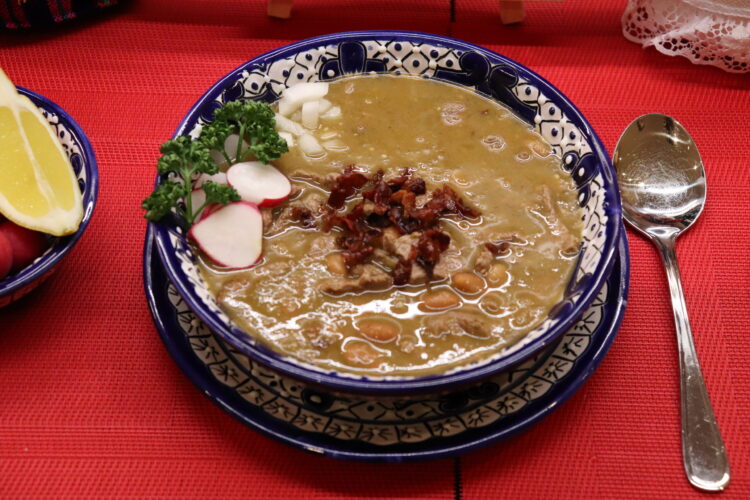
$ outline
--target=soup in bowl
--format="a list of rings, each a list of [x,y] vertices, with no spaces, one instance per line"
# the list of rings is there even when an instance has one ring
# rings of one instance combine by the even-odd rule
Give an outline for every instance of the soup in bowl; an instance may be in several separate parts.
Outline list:
[[[238,270],[219,264],[193,243],[175,221],[155,224],[157,247],[171,279],[190,306],[212,329],[244,353],[288,375],[343,390],[404,392],[413,389],[437,389],[491,375],[529,356],[564,332],[591,301],[609,272],[619,228],[619,202],[607,155],[580,114],[554,88],[520,65],[478,47],[440,37],[404,33],[376,32],[334,35],[305,41],[252,60],[217,83],[187,115],[176,135],[198,136],[224,102],[249,99],[267,101],[276,112],[276,127],[290,150],[272,164],[290,183],[284,199],[274,199],[273,188],[257,205],[262,217],[262,259]],[[217,158],[220,168],[232,174],[232,164]]]

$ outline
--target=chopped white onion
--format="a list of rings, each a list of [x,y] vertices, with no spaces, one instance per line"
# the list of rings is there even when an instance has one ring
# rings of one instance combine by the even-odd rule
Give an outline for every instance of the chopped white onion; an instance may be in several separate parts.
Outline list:
[[[324,113],[329,109],[332,107],[332,103],[328,100],[324,98],[318,101],[319,103],[319,111],[320,113]]]
[[[324,113],[320,115],[320,118],[324,120],[334,120],[338,119],[342,116],[340,107],[334,106]]]
[[[277,129],[281,131],[290,133],[293,135],[298,136],[307,133],[305,129],[298,123],[276,113],[275,120]]]
[[[299,147],[306,155],[315,157],[316,156],[320,156],[325,153],[325,151],[318,141],[310,134],[302,134],[298,139]]]
[[[294,137],[291,133],[281,131],[283,132],[278,132],[279,136],[283,139],[284,139],[287,144],[288,148],[290,148],[294,147],[295,141],[294,142]]]
[[[301,114],[302,116],[301,122],[304,127],[308,129],[313,130],[317,129],[318,125],[319,111],[319,104],[317,100],[313,101],[305,102],[302,106]]]
[[[279,101],[279,113],[284,116],[288,116],[301,107],[304,103],[317,100],[322,98],[328,93],[328,83],[324,82],[303,82],[287,88],[283,93],[282,97]]]

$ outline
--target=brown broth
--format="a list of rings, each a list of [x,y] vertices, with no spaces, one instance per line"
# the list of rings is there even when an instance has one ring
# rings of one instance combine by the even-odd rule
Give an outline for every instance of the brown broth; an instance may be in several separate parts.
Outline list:
[[[265,237],[263,262],[251,269],[225,272],[202,262],[201,269],[210,288],[231,318],[251,335],[276,350],[327,369],[371,375],[421,375],[439,372],[489,356],[516,342],[538,325],[561,299],[576,262],[575,249],[581,240],[582,212],[577,203],[574,183],[542,137],[502,106],[478,94],[444,83],[425,79],[381,76],[348,77],[331,83],[327,99],[343,110],[340,119],[322,122],[314,134],[321,142],[339,140],[338,148],[312,159],[295,146],[275,164],[301,191],[287,205],[317,194],[324,199],[329,195],[319,178],[338,173],[349,163],[367,171],[384,170],[387,178],[397,175],[404,167],[414,167],[416,175],[425,179],[429,191],[447,182],[468,204],[483,213],[479,221],[451,217],[442,221],[453,242],[446,258],[454,263],[454,272],[465,271],[480,277],[481,290],[475,294],[462,291],[449,280],[334,296],[319,291],[319,282],[337,277],[329,261],[338,250],[320,245],[324,233],[290,224]],[[481,272],[474,267],[485,242],[517,235],[506,254],[495,257],[492,270]],[[425,307],[424,296],[440,291],[427,302],[458,296],[459,304],[444,311]],[[274,209],[278,217],[285,205]]]

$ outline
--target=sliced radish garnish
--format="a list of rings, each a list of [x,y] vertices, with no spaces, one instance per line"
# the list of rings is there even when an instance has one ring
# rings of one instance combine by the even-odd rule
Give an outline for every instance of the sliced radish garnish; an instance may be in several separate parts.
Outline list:
[[[195,224],[189,231],[189,235],[206,255],[220,266],[235,269],[247,268],[258,262],[262,254],[262,235],[263,227],[262,216],[257,206],[248,202],[234,202],[214,211]]]
[[[276,113],[275,118],[276,127],[280,131],[287,132],[293,135],[298,136],[306,133],[306,130],[298,123]]]
[[[285,90],[279,102],[279,113],[284,116],[288,116],[301,107],[305,102],[315,101],[324,97],[328,92],[328,83],[324,82],[305,82],[290,87]]]
[[[224,149],[227,155],[231,158],[235,158],[237,153],[237,147],[239,140],[239,135],[235,134],[230,134],[225,140],[224,145]],[[210,155],[218,166],[226,163],[226,160],[220,151],[211,150]],[[244,139],[241,151],[246,150],[248,146]]]
[[[243,201],[254,203],[261,207],[272,207],[282,202],[289,197],[291,190],[291,184],[288,178],[272,166],[255,161],[235,164],[227,171],[227,179],[229,184],[236,189]]]
[[[304,127],[308,129],[314,130],[318,128],[319,108],[319,101],[311,101],[303,104],[301,112],[301,122]]]
[[[284,139],[287,144],[288,148],[292,148],[295,144],[294,137],[291,133],[285,132],[278,132],[279,136]]]
[[[206,181],[212,181],[219,184],[227,184],[226,172],[221,172],[212,175],[206,174],[201,174],[197,179],[194,185],[195,188],[201,188]]]
[[[325,151],[318,141],[310,134],[305,134],[300,136],[299,136],[298,140],[300,149],[302,150],[304,154],[314,157],[316,156],[320,156],[325,153]]]

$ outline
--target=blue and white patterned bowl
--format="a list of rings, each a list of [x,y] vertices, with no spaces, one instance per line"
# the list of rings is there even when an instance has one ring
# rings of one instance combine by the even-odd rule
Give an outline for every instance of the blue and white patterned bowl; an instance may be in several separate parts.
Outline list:
[[[82,221],[77,231],[71,235],[55,239],[45,253],[24,269],[4,279],[0,279],[0,307],[5,306],[29,293],[49,277],[66,254],[78,241],[89,223],[96,202],[98,190],[98,173],[96,160],[88,139],[78,124],[65,111],[52,101],[32,91],[18,87],[19,93],[26,96],[39,108],[56,133],[73,166],[82,195],[84,213]]]
[[[276,100],[289,87],[301,82],[327,80],[344,75],[372,72],[421,76],[445,81],[477,91],[508,106],[547,140],[562,158],[565,169],[575,181],[584,213],[584,239],[578,264],[563,300],[542,323],[519,342],[487,359],[437,375],[417,377],[365,377],[328,371],[271,350],[233,324],[210,294],[200,274],[184,231],[173,222],[155,224],[153,228],[158,251],[172,282],[189,307],[217,334],[247,356],[285,375],[338,390],[360,393],[405,394],[415,391],[437,391],[459,384],[466,384],[489,377],[527,358],[546,346],[567,330],[593,300],[610,272],[620,232],[621,206],[617,187],[608,155],[592,128],[570,101],[544,79],[518,63],[478,46],[441,36],[411,32],[365,31],[327,35],[306,40],[267,53],[247,62],[224,77],[205,93],[186,115],[175,134],[197,136],[203,126],[224,103],[239,99]]]

